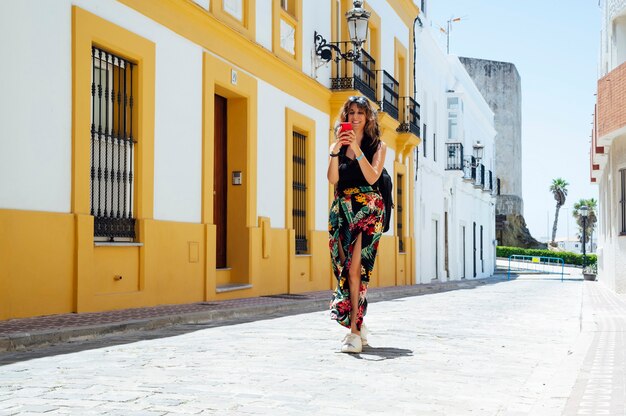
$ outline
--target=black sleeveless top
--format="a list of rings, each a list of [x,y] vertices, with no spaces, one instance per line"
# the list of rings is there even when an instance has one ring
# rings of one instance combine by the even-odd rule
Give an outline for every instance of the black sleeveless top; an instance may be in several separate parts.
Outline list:
[[[359,164],[359,162],[346,156],[346,146],[341,148],[339,156],[339,180],[336,188],[340,191],[349,188],[363,186],[372,186],[365,178]],[[364,155],[371,164],[373,160],[373,157],[377,149],[371,149],[372,146],[366,146],[366,148],[361,148],[364,154]]]

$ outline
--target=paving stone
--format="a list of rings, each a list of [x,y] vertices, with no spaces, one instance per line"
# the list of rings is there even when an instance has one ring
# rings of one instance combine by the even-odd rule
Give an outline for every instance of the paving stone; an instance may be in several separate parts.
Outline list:
[[[587,282],[522,276],[516,280],[480,285],[471,290],[460,290],[371,303],[366,320],[371,331],[370,346],[360,354],[349,355],[338,352],[345,330],[329,319],[326,311],[280,316],[252,322],[243,321],[220,325],[170,325],[147,331],[125,333],[84,341],[10,354],[10,360],[0,359],[0,414],[20,406],[59,406],[59,414],[143,414],[220,414],[325,415],[332,413],[447,415],[476,414],[480,415],[561,414],[568,398],[580,395],[578,407],[593,400],[605,400],[608,382],[618,382],[624,374],[619,336],[606,333],[596,340],[593,355],[577,351],[589,347],[581,341],[581,326],[596,318],[580,317],[583,294],[593,289]],[[574,388],[579,373],[570,369],[584,364],[582,373],[588,383]],[[625,323],[614,317],[605,324],[614,331]],[[625,398],[614,387],[608,394],[612,403]],[[607,315],[623,301],[611,299]],[[589,380],[598,384],[589,391]]]

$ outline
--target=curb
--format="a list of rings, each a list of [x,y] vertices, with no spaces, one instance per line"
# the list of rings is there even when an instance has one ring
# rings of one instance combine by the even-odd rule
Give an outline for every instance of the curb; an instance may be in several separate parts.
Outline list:
[[[228,321],[250,319],[260,320],[290,313],[300,314],[321,311],[328,308],[329,299],[286,299],[282,304],[235,307],[226,309],[184,313],[180,314],[96,325],[45,330],[33,332],[14,333],[4,336],[0,336],[0,353],[17,351],[54,344],[69,342],[77,342],[91,340],[101,337],[133,331],[149,331],[180,324],[227,323]],[[497,274],[488,278],[416,285],[400,287],[396,290],[387,288],[377,291],[374,287],[368,294],[368,302],[381,302],[406,297],[433,294],[462,289],[469,289],[486,284],[507,281],[506,275]]]

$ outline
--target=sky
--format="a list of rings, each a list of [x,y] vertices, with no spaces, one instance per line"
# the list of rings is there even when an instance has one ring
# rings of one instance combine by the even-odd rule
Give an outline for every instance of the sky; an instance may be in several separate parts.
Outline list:
[[[438,30],[451,18],[461,17],[460,21],[452,23],[450,34],[450,54],[514,63],[520,75],[522,94],[522,186],[525,220],[533,237],[545,242],[552,232],[556,202],[548,188],[554,178],[561,177],[570,183],[565,205],[560,209],[557,238],[576,238],[577,227],[571,212],[573,204],[583,198],[598,198],[598,187],[589,180],[589,150],[598,74],[598,65],[601,21],[598,0],[430,0],[427,5],[427,15],[444,51],[446,47],[446,36]]]

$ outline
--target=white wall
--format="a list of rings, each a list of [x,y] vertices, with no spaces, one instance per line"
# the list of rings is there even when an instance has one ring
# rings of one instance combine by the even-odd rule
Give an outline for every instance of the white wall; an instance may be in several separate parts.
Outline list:
[[[0,55],[2,59],[2,75],[0,79],[0,170],[0,208],[58,212],[70,212],[71,186],[71,15],[68,1],[44,2],[33,0],[0,2]],[[88,130],[82,139],[89,140],[90,136]]]
[[[256,42],[258,43],[270,51],[272,51],[272,33],[273,23],[272,0],[256,0]]]
[[[493,170],[493,140],[495,136],[493,125],[493,114],[457,58],[448,56],[441,50],[426,21],[423,28],[417,28],[417,78],[418,100],[422,110],[422,122],[428,126],[426,138],[427,156],[424,158],[424,144],[419,146],[418,180],[415,184],[415,228],[416,242],[417,282],[427,283],[437,276],[441,280],[446,280],[444,259],[445,251],[444,218],[448,211],[448,261],[449,279],[456,280],[463,278],[463,239],[461,227],[465,226],[465,279],[473,278],[473,223],[476,222],[476,278],[487,277],[493,273],[495,254],[495,205],[490,194],[474,187],[472,183],[463,181],[461,171],[446,171],[446,145],[448,133],[447,112],[447,91],[452,90],[462,98],[464,107],[463,122],[459,127],[463,129],[465,155],[470,156],[473,142],[479,138],[485,146],[485,157],[481,162],[489,169]],[[480,229],[483,225],[483,262],[480,261]],[[435,248],[435,232],[433,219],[437,221],[438,244]],[[437,136],[436,161],[434,156],[433,133]],[[435,249],[439,260],[435,265]]]
[[[620,169],[626,169],[626,136],[616,137],[610,147],[609,160],[599,180],[600,207],[599,211],[600,215],[599,222],[601,226],[598,233],[597,242],[598,265],[599,273],[598,280],[605,284],[610,288],[618,293],[626,293],[626,236],[620,235],[621,221],[620,201],[621,197],[621,184]]]
[[[202,49],[168,32],[163,32],[154,39],[157,45],[156,54],[155,122],[154,173],[154,219],[190,222],[201,222],[202,146]]]
[[[73,3],[156,44],[155,151],[154,215],[156,219],[199,222],[201,198],[202,70],[202,49],[114,0],[50,2],[29,1],[0,3],[0,20],[3,34],[0,44],[2,56],[10,57],[11,65],[3,65],[3,75],[0,80],[3,93],[0,123],[3,127],[0,139],[0,207],[58,212],[69,212],[71,192],[71,7]],[[89,140],[89,132],[85,132],[83,140]]]
[[[315,177],[316,181],[315,190],[315,230],[326,230],[328,218],[328,183],[326,176],[328,156],[330,124],[328,115],[288,95],[263,81],[259,80],[258,85],[258,172],[257,190],[258,194],[258,215],[270,217],[272,228],[285,228],[285,142],[286,138],[285,127],[285,109],[289,108],[314,120],[316,125],[315,149],[316,169]]]

